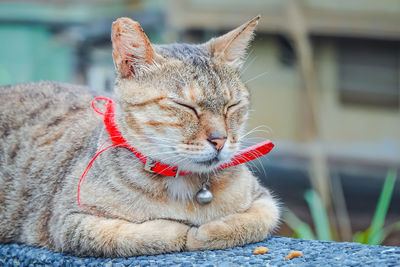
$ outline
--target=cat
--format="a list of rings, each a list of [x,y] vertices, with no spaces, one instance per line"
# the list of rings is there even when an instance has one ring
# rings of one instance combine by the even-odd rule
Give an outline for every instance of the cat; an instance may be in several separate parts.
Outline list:
[[[101,154],[94,162],[80,189],[80,198],[88,208],[79,207],[76,198],[79,180],[86,167],[99,149],[110,137],[102,121],[89,106],[95,94],[85,87],[55,82],[30,83],[0,87],[0,243],[14,242],[38,246],[79,256],[124,257],[196,250],[222,249],[264,240],[278,224],[280,214],[278,204],[269,191],[261,185],[244,164],[216,171],[219,165],[230,160],[238,149],[248,114],[249,93],[239,76],[239,71],[244,62],[246,49],[253,36],[259,16],[226,34],[199,45],[187,44],[152,45],[143,31],[139,23],[128,18],[120,18],[112,24],[113,59],[117,74],[114,93],[116,123],[121,134],[129,144],[146,156],[163,163],[178,167],[193,174],[175,177],[159,175],[145,171],[142,162],[124,147],[114,147]],[[196,194],[205,182],[214,197],[208,205],[196,202]]]

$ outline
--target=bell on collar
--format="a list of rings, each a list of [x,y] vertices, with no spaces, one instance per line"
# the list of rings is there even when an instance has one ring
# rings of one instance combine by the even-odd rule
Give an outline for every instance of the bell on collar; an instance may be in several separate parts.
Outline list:
[[[196,197],[197,202],[202,205],[209,204],[212,200],[213,196],[211,192],[211,191],[208,190],[205,183],[203,183],[202,188],[202,189],[197,192]]]

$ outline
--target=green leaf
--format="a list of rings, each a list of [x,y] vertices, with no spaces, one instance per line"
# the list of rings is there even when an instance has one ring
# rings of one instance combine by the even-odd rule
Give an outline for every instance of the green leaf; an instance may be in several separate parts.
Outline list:
[[[360,232],[356,232],[353,237],[353,242],[357,242],[359,243],[366,244],[366,242],[367,242],[370,231],[370,227],[366,230],[361,232],[360,230]]]
[[[315,237],[310,226],[299,219],[294,213],[289,210],[288,210],[283,214],[283,218],[286,223],[294,232],[298,238],[304,239],[311,240],[315,239]]]
[[[365,232],[356,232],[353,236],[353,242],[361,243],[365,243],[363,242],[364,240]]]
[[[390,203],[395,184],[397,176],[396,170],[389,170],[386,177],[379,199],[375,212],[374,217],[371,224],[370,231],[367,241],[367,244],[375,245],[379,244],[383,241],[384,235],[383,227],[385,222],[386,216]]]
[[[316,231],[318,239],[321,240],[326,240],[330,241],[331,239],[331,233],[329,224],[326,213],[322,204],[322,202],[317,193],[313,190],[307,190],[304,195],[311,212],[315,226]]]

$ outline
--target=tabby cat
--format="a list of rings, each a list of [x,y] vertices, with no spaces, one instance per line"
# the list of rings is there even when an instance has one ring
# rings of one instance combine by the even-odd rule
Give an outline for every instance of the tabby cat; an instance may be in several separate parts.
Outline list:
[[[257,17],[226,34],[199,45],[180,44],[152,45],[138,23],[128,18],[121,18],[114,22],[112,28],[113,57],[117,75],[114,94],[116,123],[122,135],[130,145],[145,155],[165,164],[176,166],[194,174],[183,176],[163,176],[143,170],[143,164],[128,148],[114,147],[101,154],[94,162],[80,190],[80,198],[89,209],[79,207],[76,198],[79,180],[86,167],[98,150],[110,137],[102,121],[89,106],[95,94],[84,87],[54,82],[30,83],[0,87],[0,243],[18,242],[82,256],[121,257],[189,250],[221,249],[263,240],[277,225],[279,218],[279,207],[267,189],[263,188],[244,164],[216,171],[219,165],[230,160],[238,149],[248,112],[249,93],[239,76],[245,53],[259,19]],[[214,197],[210,204],[202,205],[194,198],[208,175],[207,185]]]

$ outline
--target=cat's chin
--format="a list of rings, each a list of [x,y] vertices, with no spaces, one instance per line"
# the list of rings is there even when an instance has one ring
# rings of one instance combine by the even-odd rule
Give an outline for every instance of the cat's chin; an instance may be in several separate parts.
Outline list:
[[[216,169],[221,165],[221,161],[216,158],[210,160],[197,162],[193,162],[193,172],[202,173],[207,173],[211,172]]]
[[[217,163],[213,163],[211,162],[209,163],[191,163],[190,165],[186,165],[184,169],[183,167],[182,170],[200,174],[210,173],[217,169],[220,165],[223,165],[219,162]]]
[[[178,166],[182,170],[200,174],[205,173],[209,173],[215,171],[219,166],[223,165],[228,162],[230,161],[228,160],[223,160],[219,157],[216,157],[211,159],[202,161],[197,161],[190,159],[186,164],[182,164],[182,166]]]
[[[219,163],[221,161],[216,157],[214,158],[209,160],[203,161],[195,161],[195,164],[197,164],[201,166],[206,166],[206,167],[215,165]]]
[[[177,166],[181,172],[182,171],[197,173],[209,173],[215,171],[220,166],[225,164],[229,162],[234,155],[234,153],[225,151],[222,153],[217,153],[213,155],[206,156],[193,158],[186,155],[177,153],[177,154],[168,158],[153,158],[153,160],[159,161],[165,164],[172,166]],[[171,160],[171,159],[179,157],[178,161]]]

